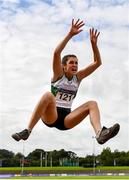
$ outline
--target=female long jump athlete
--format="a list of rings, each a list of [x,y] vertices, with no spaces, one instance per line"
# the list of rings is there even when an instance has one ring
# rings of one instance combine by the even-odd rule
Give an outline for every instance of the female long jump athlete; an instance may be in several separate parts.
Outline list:
[[[40,119],[49,127],[54,127],[60,130],[67,130],[72,128],[79,124],[85,117],[89,115],[90,121],[96,134],[96,138],[99,144],[103,144],[118,133],[120,126],[116,122],[112,127],[108,128],[104,127],[101,127],[100,119],[100,115],[97,103],[94,101],[89,101],[83,104],[71,112],[72,103],[77,94],[78,88],[82,80],[88,76],[92,73],[102,64],[100,55],[99,50],[97,44],[98,37],[100,33],[96,30],[94,28],[90,29],[90,37],[91,45],[93,52],[94,61],[87,67],[78,71],[78,59],[75,55],[71,54],[64,56],[61,61],[61,54],[66,45],[71,38],[79,33],[83,30],[81,29],[84,25],[84,22],[79,19],[76,22],[73,18],[70,30],[64,39],[60,43],[56,48],[53,55],[53,75],[51,83],[51,92],[46,92],[41,98],[39,102],[35,108],[29,123],[28,128],[18,133],[13,134],[12,136],[16,141],[28,139],[29,135],[36,124]]]

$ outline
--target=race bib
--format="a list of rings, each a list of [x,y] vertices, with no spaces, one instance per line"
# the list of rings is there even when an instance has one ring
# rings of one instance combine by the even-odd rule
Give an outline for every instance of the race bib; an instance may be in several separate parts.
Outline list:
[[[56,98],[61,100],[69,102],[73,100],[74,99],[76,95],[74,94],[72,94],[64,92],[58,92],[56,96]]]

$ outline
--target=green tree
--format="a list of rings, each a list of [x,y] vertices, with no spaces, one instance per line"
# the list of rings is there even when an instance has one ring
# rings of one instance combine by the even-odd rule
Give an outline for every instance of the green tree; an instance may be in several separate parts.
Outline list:
[[[114,160],[113,155],[110,148],[108,146],[105,150],[104,148],[100,156],[101,160],[100,159],[101,163],[100,161],[101,165],[106,166],[113,166],[114,164]]]
[[[94,155],[95,156],[91,155],[87,155],[85,158],[81,157],[80,159],[79,157],[79,166],[88,167],[92,167],[97,166],[97,163],[98,159],[95,159],[98,157]]]
[[[45,151],[41,149],[37,149],[33,151],[34,152],[29,153],[27,157],[26,156],[27,161],[28,159],[30,163],[29,162],[30,166],[40,166],[41,160],[42,159],[40,158],[46,157],[45,156]],[[42,157],[41,156],[41,152],[42,153]]]
[[[7,167],[14,166],[12,159],[14,157],[14,153],[11,151],[9,151],[4,149],[0,149],[0,158],[2,161],[2,165],[3,167]]]
[[[22,163],[22,160],[24,156],[22,153],[18,152],[19,153],[15,154],[13,159],[12,160],[16,167],[20,167]]]

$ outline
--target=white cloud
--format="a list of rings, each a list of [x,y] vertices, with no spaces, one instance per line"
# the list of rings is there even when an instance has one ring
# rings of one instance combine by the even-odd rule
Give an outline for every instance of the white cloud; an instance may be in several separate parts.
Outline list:
[[[73,106],[74,108],[84,102],[92,99],[97,100],[100,106],[102,119],[102,124],[109,126],[116,122],[121,123],[121,131],[118,136],[103,146],[96,145],[96,153],[100,152],[103,147],[109,146],[113,149],[126,150],[129,148],[129,144],[125,143],[125,137],[129,137],[128,132],[124,130],[125,125],[128,131],[129,124],[128,121],[129,115],[128,110],[129,105],[128,98],[129,100],[128,88],[129,76],[128,63],[129,59],[128,50],[128,18],[126,13],[128,4],[119,1],[119,5],[111,4],[107,1],[108,7],[100,5],[94,1],[78,1],[74,4],[74,0],[68,1],[52,1],[52,4],[39,1],[31,1],[29,6],[26,8],[19,7],[17,6],[20,1],[5,1],[1,8],[0,17],[0,52],[2,81],[1,86],[2,107],[1,108],[0,122],[3,128],[1,132],[6,132],[0,141],[2,148],[7,148],[17,152],[21,151],[22,143],[19,145],[11,139],[11,134],[16,131],[19,131],[26,127],[34,107],[41,96],[45,91],[50,89],[51,69],[52,53],[58,42],[62,39],[69,29],[72,17],[86,19],[86,25],[83,32],[79,35],[80,39],[74,38],[70,41],[63,53],[63,54],[71,52],[76,53],[79,59],[80,67],[87,65],[92,61],[92,53],[89,41],[88,27],[94,26],[100,30],[99,44],[103,65],[92,75],[83,81]],[[80,124],[80,125],[68,132],[61,132],[57,130],[48,128],[40,122],[36,126],[30,138],[25,144],[27,153],[36,148],[40,147],[47,150],[51,149],[59,149],[63,148],[69,150],[75,150],[77,154],[81,155],[92,154],[93,148],[91,144],[89,144],[94,134],[88,118]],[[10,4],[11,5],[8,9],[4,9]],[[61,143],[59,137],[60,136],[62,140]],[[41,145],[41,137],[43,141]]]

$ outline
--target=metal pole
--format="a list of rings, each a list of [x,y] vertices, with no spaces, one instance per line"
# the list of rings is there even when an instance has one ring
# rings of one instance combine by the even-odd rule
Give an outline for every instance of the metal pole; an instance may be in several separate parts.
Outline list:
[[[47,151],[45,154],[45,167],[47,167]]]
[[[21,173],[23,176],[24,172],[24,141],[22,145],[23,147],[22,146],[23,150],[23,154],[21,166],[22,166]]]
[[[52,168],[52,155],[50,161],[50,165]]]
[[[96,137],[92,136],[93,140],[93,174],[95,174],[95,138]]]
[[[40,167],[42,167],[42,163],[43,155],[42,157],[42,152],[41,150],[40,157]]]
[[[77,159],[77,166],[79,166],[79,156]]]

